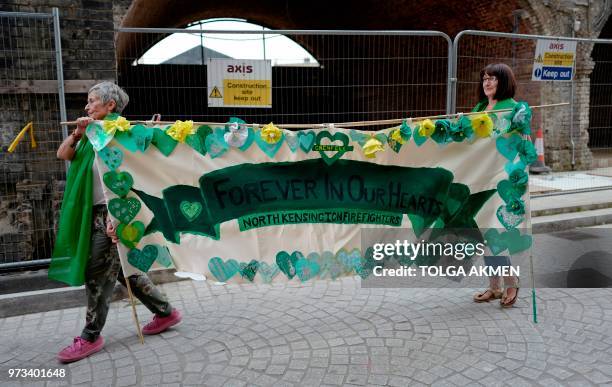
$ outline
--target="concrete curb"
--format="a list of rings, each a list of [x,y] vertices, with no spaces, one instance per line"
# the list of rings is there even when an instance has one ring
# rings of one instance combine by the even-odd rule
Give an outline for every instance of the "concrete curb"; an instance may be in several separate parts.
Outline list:
[[[33,313],[37,313],[60,309],[79,307],[87,305],[84,286],[76,287],[70,287],[47,279],[47,270],[40,270],[36,272],[22,273],[9,281],[9,283],[19,283],[16,289],[12,289],[12,293],[0,294],[0,318]],[[176,277],[174,269],[157,270],[147,273],[153,282],[157,284],[181,281],[188,279]],[[113,302],[128,297],[127,290],[117,283],[114,290]],[[2,291],[8,287],[3,282]]]

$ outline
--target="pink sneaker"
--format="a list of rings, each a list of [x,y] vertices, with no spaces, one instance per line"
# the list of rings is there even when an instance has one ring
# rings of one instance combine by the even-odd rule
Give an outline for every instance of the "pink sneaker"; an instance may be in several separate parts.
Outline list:
[[[161,317],[156,315],[152,318],[154,319],[142,328],[142,333],[146,335],[152,335],[160,333],[177,324],[181,322],[182,318],[181,313],[177,309],[173,309],[170,315],[166,317]]]
[[[90,342],[80,337],[75,337],[73,342],[74,343],[60,351],[57,357],[60,362],[64,363],[68,363],[77,361],[89,356],[103,349],[104,345],[104,340],[101,335],[94,342]]]

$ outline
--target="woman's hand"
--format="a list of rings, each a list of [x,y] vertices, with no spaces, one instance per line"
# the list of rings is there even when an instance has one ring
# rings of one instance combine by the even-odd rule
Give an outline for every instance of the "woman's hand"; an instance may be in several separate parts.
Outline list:
[[[110,237],[113,243],[118,243],[118,238],[116,234],[116,229],[113,225],[111,221],[107,221],[106,226],[106,233],[108,237]]]
[[[77,140],[81,138],[83,134],[84,134],[87,127],[93,120],[92,118],[88,117],[81,117],[77,119],[77,128],[73,131],[72,135],[76,137],[78,136]]]

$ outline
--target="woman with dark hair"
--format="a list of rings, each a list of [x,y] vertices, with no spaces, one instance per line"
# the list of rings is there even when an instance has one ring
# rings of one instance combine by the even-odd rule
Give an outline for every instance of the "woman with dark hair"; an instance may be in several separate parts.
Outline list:
[[[479,102],[472,111],[477,112],[512,108],[518,103],[513,99],[516,89],[516,81],[513,73],[510,67],[502,63],[490,64],[481,70],[480,75],[481,82],[478,91]],[[493,299],[501,299],[499,304],[503,307],[512,307],[517,300],[519,287],[518,278],[513,276],[507,277],[503,277],[503,282],[504,290],[502,287],[501,278],[498,276],[493,276],[489,278],[489,288],[483,292],[475,294],[473,298],[474,302],[488,302]],[[485,265],[492,267],[505,266],[510,266],[510,256],[484,256]]]

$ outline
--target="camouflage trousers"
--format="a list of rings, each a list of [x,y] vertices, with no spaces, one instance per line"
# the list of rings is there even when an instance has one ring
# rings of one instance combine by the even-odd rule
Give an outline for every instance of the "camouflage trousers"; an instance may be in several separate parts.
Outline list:
[[[126,287],[125,281],[116,247],[106,233],[106,223],[107,211],[105,205],[94,206],[91,242],[91,254],[85,270],[85,282],[87,301],[86,324],[81,336],[84,340],[95,341],[98,337],[105,324],[115,284],[117,280]],[[172,308],[168,301],[154,285],[146,275],[133,275],[128,278],[132,292],[152,313],[164,317],[170,315]]]

